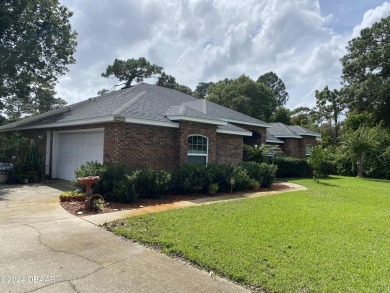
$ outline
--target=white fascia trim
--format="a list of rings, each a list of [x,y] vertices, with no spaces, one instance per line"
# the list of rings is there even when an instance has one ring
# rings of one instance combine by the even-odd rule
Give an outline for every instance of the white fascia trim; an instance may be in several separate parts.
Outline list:
[[[266,141],[266,142],[271,143],[284,144],[283,140],[281,143],[281,141],[267,140]]]
[[[295,138],[302,139],[302,138],[301,136],[287,135],[273,135],[274,137],[279,138]]]
[[[72,126],[78,126],[94,124],[101,123],[114,122],[115,116],[108,115],[110,116],[105,116],[101,117],[86,119],[81,119],[69,121],[54,123],[45,124],[29,126],[23,126],[11,129],[5,131],[14,131],[32,129],[52,128]],[[125,118],[124,122],[129,123],[159,126],[176,128],[180,128],[179,127],[178,123],[171,122],[167,122],[151,120],[135,118]]]
[[[218,117],[218,119],[222,120],[223,121],[234,123],[246,125],[256,126],[261,127],[270,128],[271,126],[266,124],[262,124],[247,122],[235,120],[223,118]]]
[[[51,123],[31,126],[19,127],[15,129],[10,129],[10,131],[23,130],[28,129],[32,129],[53,128],[60,127],[73,126],[86,125],[98,123],[113,122],[113,116],[106,116],[102,117],[86,119],[82,119],[69,121],[55,123]]]
[[[171,115],[173,116],[168,116],[166,117],[170,120],[173,120],[186,121],[203,123],[208,124],[223,126],[227,126],[227,122],[219,120],[215,120],[191,117],[187,116],[175,115]]]
[[[237,135],[244,136],[252,136],[253,134],[252,132],[246,131],[239,131],[229,130],[217,129],[216,133],[227,134]]]
[[[171,122],[167,122],[161,121],[151,120],[136,118],[125,118],[125,122],[128,123],[141,124],[148,125],[159,126],[175,128],[179,128],[179,124],[177,123]]]
[[[303,136],[310,136],[317,137],[321,137],[321,135],[316,134],[302,133],[297,133],[298,135]]]

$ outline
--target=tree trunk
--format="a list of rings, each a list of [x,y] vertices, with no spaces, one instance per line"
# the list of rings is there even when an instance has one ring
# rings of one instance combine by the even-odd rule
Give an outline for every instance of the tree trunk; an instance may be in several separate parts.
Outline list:
[[[363,177],[363,157],[361,156],[360,155],[357,159],[357,166],[358,172],[357,177]]]

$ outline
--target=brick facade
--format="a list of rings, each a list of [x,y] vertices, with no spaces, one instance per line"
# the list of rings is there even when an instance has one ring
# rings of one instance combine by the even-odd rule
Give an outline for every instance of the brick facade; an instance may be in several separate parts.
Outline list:
[[[238,163],[242,161],[243,157],[243,140],[241,136],[230,135],[226,134],[217,134],[217,162],[221,164],[226,163]]]
[[[306,157],[306,145],[311,144],[313,147],[317,145],[317,141],[315,137],[309,136],[302,136],[302,139],[294,138],[288,138],[282,139],[284,142],[284,144],[280,144],[280,146],[282,150],[287,156],[291,156],[295,157],[304,158]]]
[[[178,128],[173,128],[163,127],[115,122],[106,125],[104,135],[104,163],[125,163],[136,169],[144,169],[150,167],[159,170],[173,170],[179,168],[179,161],[177,141]]]

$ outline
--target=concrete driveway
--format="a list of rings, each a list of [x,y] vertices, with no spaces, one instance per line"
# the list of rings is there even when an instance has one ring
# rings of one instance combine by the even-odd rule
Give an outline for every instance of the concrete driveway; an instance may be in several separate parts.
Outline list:
[[[76,217],[63,210],[58,200],[58,196],[64,187],[55,183],[47,184],[0,186],[0,292],[247,292],[247,290],[221,278],[214,277],[183,262],[175,260],[137,244],[123,239],[91,223]]]

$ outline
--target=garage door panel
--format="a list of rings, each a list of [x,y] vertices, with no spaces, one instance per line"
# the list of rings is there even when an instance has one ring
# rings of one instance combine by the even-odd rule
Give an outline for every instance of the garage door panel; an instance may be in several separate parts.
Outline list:
[[[57,165],[56,169],[57,173],[56,177],[67,180],[72,181],[75,179],[74,170],[88,161],[96,161],[102,163],[103,161],[104,133],[102,132],[83,132],[81,133],[59,133],[58,136]]]

